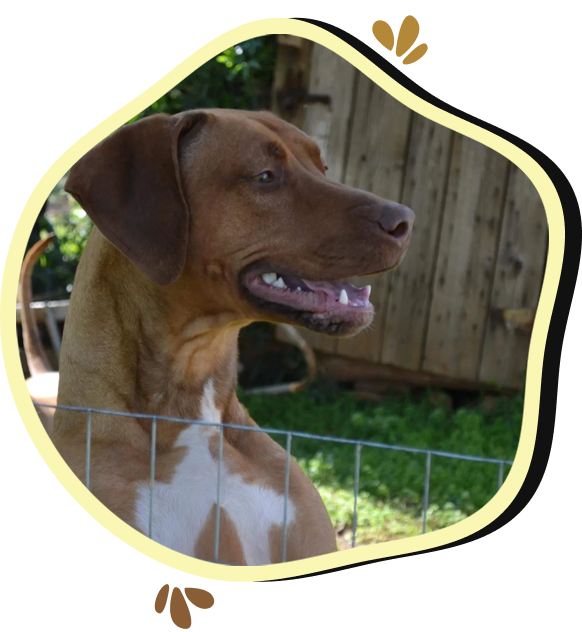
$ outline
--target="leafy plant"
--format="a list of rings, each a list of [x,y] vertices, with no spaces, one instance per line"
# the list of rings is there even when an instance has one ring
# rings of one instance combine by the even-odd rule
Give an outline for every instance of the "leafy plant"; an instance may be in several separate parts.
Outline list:
[[[213,59],[207,62],[132,120],[133,121],[151,114],[161,113],[174,114],[188,109],[203,108],[228,108],[254,110],[265,109],[270,105],[271,91],[276,55],[276,36],[267,36],[248,40],[229,48]]]
[[[83,210],[63,189],[64,179],[56,186],[49,199],[53,206],[45,208],[45,212],[40,214],[29,239],[27,250],[37,241],[52,232],[55,234],[55,239],[42,254],[33,271],[32,283],[34,296],[38,299],[66,299],[70,294],[77,266],[93,223]]]

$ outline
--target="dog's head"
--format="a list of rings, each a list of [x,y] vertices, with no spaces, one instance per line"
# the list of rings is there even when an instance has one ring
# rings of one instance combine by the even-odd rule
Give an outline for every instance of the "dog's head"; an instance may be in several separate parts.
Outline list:
[[[92,149],[72,168],[65,188],[77,199],[107,239],[156,284],[180,286],[182,296],[190,291],[213,312],[228,311],[245,320],[266,320],[296,323],[324,333],[347,335],[355,333],[372,322],[373,308],[369,300],[369,287],[357,288],[341,279],[369,275],[394,268],[402,261],[410,240],[415,214],[409,209],[366,192],[329,181],[318,146],[301,131],[270,114],[225,110],[186,111],[176,116],[155,115],[123,127]]]

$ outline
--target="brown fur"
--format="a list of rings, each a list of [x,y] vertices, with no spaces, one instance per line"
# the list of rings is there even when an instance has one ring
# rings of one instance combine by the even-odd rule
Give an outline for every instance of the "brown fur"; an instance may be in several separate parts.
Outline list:
[[[236,528],[225,509],[221,509],[219,518],[220,524],[219,530],[223,546],[222,550],[219,546],[218,557],[218,562],[239,565],[246,565],[243,549]],[[209,561],[214,560],[214,556],[216,509],[216,503],[209,513],[203,529],[192,554],[198,559]]]
[[[48,359],[42,343],[39,330],[30,305],[33,299],[32,292],[32,273],[35,263],[46,248],[54,239],[55,235],[51,234],[45,238],[40,240],[30,249],[25,257],[21,270],[19,289],[19,301],[21,305],[21,318],[24,348],[30,375],[26,382],[33,403],[42,404],[56,405],[59,374],[53,370]],[[51,435],[53,422],[54,408],[36,407],[37,413],[46,431]]]
[[[94,148],[72,168],[66,187],[96,222],[78,269],[62,344],[59,404],[195,419],[200,416],[203,387],[212,378],[223,423],[257,426],[236,397],[237,338],[240,328],[256,320],[295,322],[284,314],[268,313],[252,301],[241,286],[241,272],[257,262],[268,261],[307,279],[322,280],[374,273],[396,266],[405,254],[410,234],[396,240],[389,231],[403,213],[412,224],[413,213],[370,194],[326,180],[318,147],[300,131],[267,113],[212,110],[187,112],[173,117],[153,116],[121,129]],[[149,479],[150,421],[93,414],[91,491],[124,521],[134,525],[135,484]],[[288,559],[298,559],[335,551],[335,534],[320,496],[295,461],[291,462],[290,497],[296,508],[296,520],[289,528]],[[285,451],[263,433],[224,429],[224,457],[229,469],[282,493],[284,485]],[[85,415],[60,409],[55,416],[54,443],[75,473],[84,477]],[[184,453],[173,447],[183,426],[162,420],[157,427],[156,480],[169,482]],[[226,515],[220,546],[222,560],[235,564],[241,561],[240,544]],[[268,169],[282,179],[279,186],[259,187],[250,177]],[[368,323],[356,320],[346,323],[328,322],[330,332],[354,333]],[[280,561],[277,528],[269,536],[274,562]],[[208,554],[209,532],[195,551]]]

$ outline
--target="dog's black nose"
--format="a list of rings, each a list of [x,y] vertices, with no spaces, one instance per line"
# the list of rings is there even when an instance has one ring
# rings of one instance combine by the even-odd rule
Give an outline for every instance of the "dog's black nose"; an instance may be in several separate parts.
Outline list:
[[[378,222],[382,229],[399,245],[405,244],[410,237],[415,219],[415,214],[411,209],[403,205],[395,203],[386,203],[382,209]]]

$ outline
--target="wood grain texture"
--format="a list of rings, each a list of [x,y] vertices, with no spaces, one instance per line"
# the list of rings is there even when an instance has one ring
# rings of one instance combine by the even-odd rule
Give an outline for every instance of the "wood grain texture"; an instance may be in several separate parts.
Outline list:
[[[426,343],[422,369],[428,372],[465,379],[475,379],[479,372],[479,357],[486,324],[494,272],[500,222],[502,216],[509,163],[506,158],[473,140],[463,136],[455,135],[433,288]]]
[[[522,171],[515,166],[511,165],[507,196],[494,278],[491,303],[491,309],[535,309],[538,304],[546,261],[546,251],[548,236],[548,226],[545,212],[540,196],[532,183]],[[520,328],[504,324],[489,313],[483,348],[479,377],[482,382],[493,382],[517,388],[522,387],[530,341],[529,333]]]
[[[390,273],[387,291],[387,302],[383,323],[382,362],[413,370],[420,370],[425,340],[426,326],[429,315],[435,260],[442,219],[450,162],[453,134],[450,130],[414,113],[405,175],[402,202],[415,211],[416,219],[412,240],[406,257],[398,269]]]

